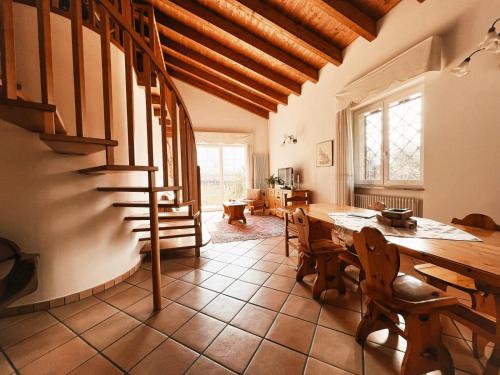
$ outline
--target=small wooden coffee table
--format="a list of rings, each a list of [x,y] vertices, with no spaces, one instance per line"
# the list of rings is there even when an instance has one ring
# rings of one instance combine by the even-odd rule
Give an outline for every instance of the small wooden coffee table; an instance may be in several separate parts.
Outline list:
[[[246,203],[237,201],[224,201],[223,204],[224,211],[222,216],[224,219],[227,214],[229,216],[228,220],[228,224],[230,224],[235,220],[240,220],[244,222],[246,225],[246,219],[244,215],[244,210],[246,206]]]

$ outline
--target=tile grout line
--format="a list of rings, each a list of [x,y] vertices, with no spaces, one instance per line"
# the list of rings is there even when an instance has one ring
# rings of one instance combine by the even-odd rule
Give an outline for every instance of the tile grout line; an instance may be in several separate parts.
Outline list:
[[[110,358],[83,337],[77,332],[72,329],[72,328],[68,326],[61,320],[57,317],[55,316],[53,317],[57,320],[67,328],[73,332],[76,336],[97,352],[96,354],[100,354],[115,366],[123,372],[127,372]],[[84,332],[83,333],[87,332],[88,330],[101,323],[98,323]],[[80,364],[79,366],[78,366],[71,370],[72,371],[81,366]],[[119,313],[118,312],[115,314],[113,314],[113,316]],[[45,354],[45,355],[52,351],[52,350]],[[119,338],[121,338],[126,335],[124,335]],[[111,343],[108,347],[112,345]],[[111,318],[110,316],[108,319]],[[117,339],[115,342],[118,341]],[[132,331],[127,332],[128,333]]]

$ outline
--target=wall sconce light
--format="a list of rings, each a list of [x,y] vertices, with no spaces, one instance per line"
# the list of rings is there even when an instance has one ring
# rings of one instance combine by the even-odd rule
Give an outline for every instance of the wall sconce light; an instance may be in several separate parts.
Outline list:
[[[496,30],[495,25],[500,19],[500,17],[494,21],[492,25],[489,29],[483,41],[479,44],[479,48],[473,52],[464,60],[456,67],[451,70],[452,74],[458,77],[462,77],[470,73],[470,62],[473,55],[479,52],[484,51],[492,53],[500,53],[500,33],[497,34]]]
[[[284,134],[282,144],[281,142],[281,146],[284,146],[286,143],[291,144],[295,144],[297,143],[297,139],[294,135],[290,135]]]

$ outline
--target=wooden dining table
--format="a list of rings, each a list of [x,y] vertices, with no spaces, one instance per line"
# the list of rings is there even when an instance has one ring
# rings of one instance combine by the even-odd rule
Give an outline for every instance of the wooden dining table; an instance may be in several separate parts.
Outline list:
[[[453,225],[479,238],[483,241],[464,241],[407,237],[386,236],[387,240],[397,245],[400,252],[411,257],[446,268],[474,279],[478,289],[494,296],[496,316],[500,318],[500,232],[491,231],[472,227]],[[344,212],[364,214],[374,213],[374,211],[350,206],[320,203],[307,205],[294,205],[281,208],[286,224],[289,216],[298,208],[303,208],[310,221],[311,239],[331,238],[339,233],[349,236],[350,229],[337,226],[332,218],[327,214]],[[464,305],[460,305],[448,314],[453,318],[468,326],[494,343],[494,349],[486,364],[485,375],[498,375],[500,364],[500,325],[497,320],[478,313]]]

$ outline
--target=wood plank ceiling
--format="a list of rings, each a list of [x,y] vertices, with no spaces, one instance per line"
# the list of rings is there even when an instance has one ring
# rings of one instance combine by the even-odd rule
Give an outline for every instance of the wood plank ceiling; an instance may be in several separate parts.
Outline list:
[[[317,82],[320,69],[328,63],[338,65],[342,64],[342,51],[359,36],[371,42],[377,35],[376,22],[398,4],[400,0],[145,0],[155,6],[155,12],[167,69],[171,76],[212,94],[265,118],[269,118],[269,111],[276,112],[278,104],[287,104],[289,94],[301,95],[301,85],[307,81]]]

